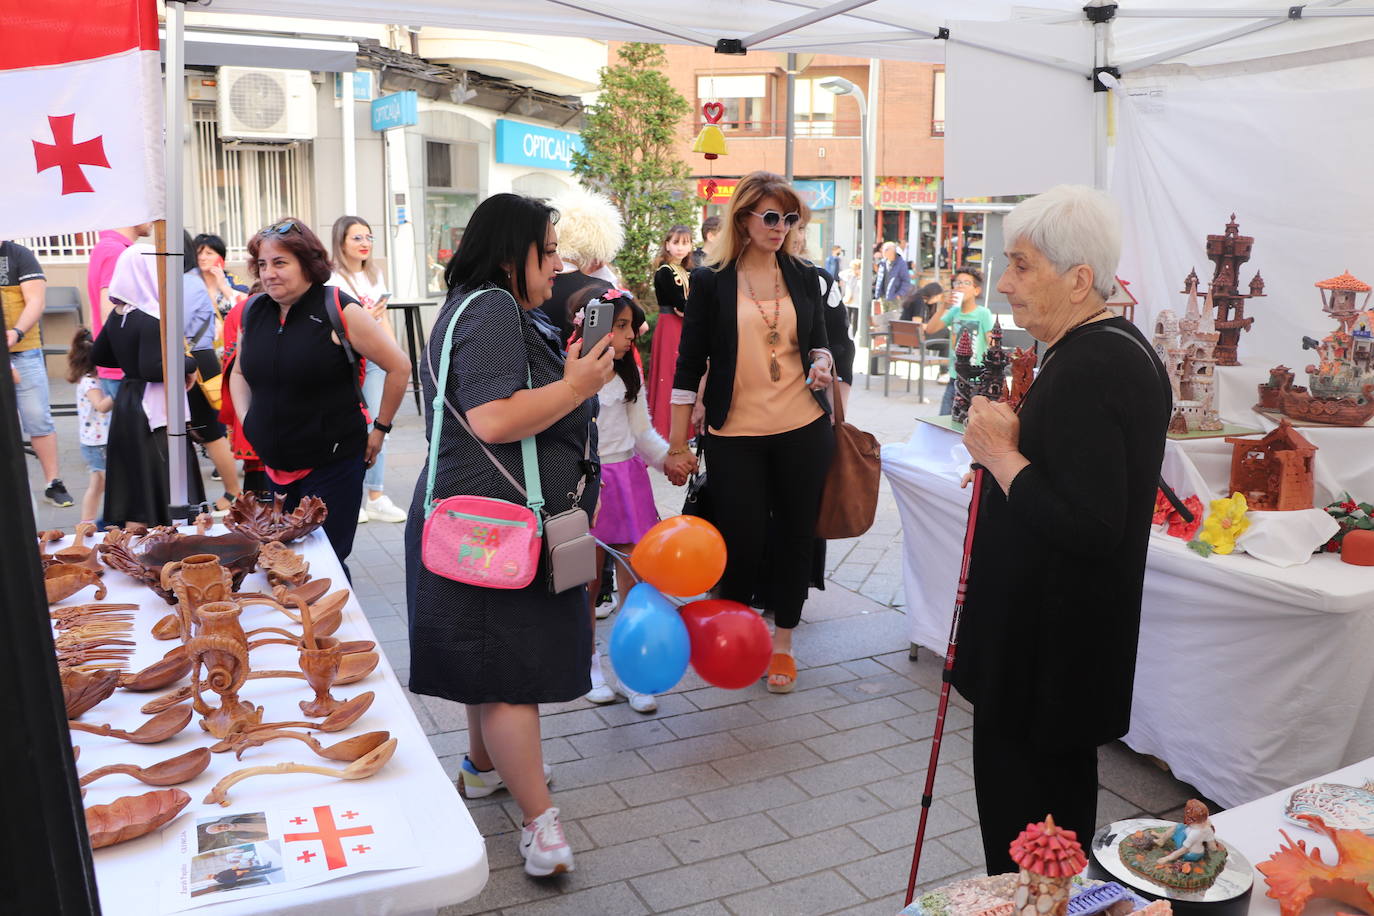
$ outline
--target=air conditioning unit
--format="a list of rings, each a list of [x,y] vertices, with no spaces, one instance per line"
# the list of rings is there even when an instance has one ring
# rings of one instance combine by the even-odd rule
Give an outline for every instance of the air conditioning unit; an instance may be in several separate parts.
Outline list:
[[[217,97],[220,138],[287,140],[313,139],[316,134],[316,89],[310,71],[231,67],[220,67],[218,73]]]

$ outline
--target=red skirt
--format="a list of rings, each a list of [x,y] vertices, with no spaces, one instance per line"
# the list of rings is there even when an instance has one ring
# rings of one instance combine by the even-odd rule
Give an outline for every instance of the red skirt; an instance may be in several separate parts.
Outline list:
[[[671,395],[683,323],[681,317],[670,311],[660,313],[655,329],[651,347],[650,372],[647,382],[648,408],[653,426],[665,439],[669,438],[671,425]]]

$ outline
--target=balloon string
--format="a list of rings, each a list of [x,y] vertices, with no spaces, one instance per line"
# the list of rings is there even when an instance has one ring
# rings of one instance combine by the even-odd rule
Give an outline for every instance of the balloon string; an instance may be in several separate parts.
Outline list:
[[[629,555],[617,550],[599,539],[592,536],[596,543],[610,555],[622,561],[625,569],[627,569],[637,585],[645,581],[637,575],[630,561]],[[687,604],[688,600],[664,594],[664,598],[676,607],[681,607]]]

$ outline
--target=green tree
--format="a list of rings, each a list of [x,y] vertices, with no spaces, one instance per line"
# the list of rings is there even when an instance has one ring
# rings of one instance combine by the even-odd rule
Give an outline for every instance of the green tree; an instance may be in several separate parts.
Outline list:
[[[631,291],[644,302],[652,288],[651,263],[663,236],[674,223],[691,223],[695,206],[688,189],[688,170],[678,153],[678,123],[691,111],[687,100],[675,90],[661,69],[667,58],[659,44],[626,43],[618,49],[619,63],[601,69],[598,101],[587,110],[581,134],[585,150],[573,153],[573,170],[588,186],[605,192],[620,210],[625,228],[625,242],[615,262]]]

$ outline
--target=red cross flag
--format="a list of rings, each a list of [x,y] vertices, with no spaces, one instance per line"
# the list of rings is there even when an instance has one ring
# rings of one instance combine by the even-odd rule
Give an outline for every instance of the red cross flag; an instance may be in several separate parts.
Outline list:
[[[0,0],[0,98],[5,99],[5,129],[0,134],[0,176],[4,176],[4,206],[0,208],[0,239],[56,234],[139,224],[164,216],[161,79],[156,0]]]

